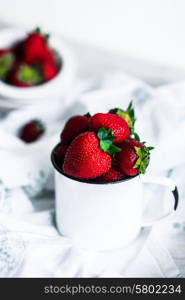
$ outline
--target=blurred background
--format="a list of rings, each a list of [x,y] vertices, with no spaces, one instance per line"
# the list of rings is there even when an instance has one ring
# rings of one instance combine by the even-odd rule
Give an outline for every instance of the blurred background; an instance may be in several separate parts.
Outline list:
[[[184,56],[185,50],[185,41],[184,36],[185,20],[184,16],[185,10],[185,0],[179,0],[117,0],[38,0],[27,1],[25,0],[0,0],[0,18],[1,22],[7,22],[15,24],[23,24],[27,26],[32,26],[40,24],[44,28],[58,32],[64,36],[86,43],[126,55],[167,66],[171,66],[185,73],[185,60]]]

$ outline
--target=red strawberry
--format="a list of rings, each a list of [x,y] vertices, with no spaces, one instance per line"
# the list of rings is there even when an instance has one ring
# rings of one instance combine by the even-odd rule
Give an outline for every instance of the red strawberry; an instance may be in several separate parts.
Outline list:
[[[69,119],[65,125],[60,137],[63,144],[68,144],[78,135],[83,132],[87,131],[89,128],[89,117],[85,116],[78,115]]]
[[[143,148],[144,145],[142,145],[144,144],[135,139],[131,137],[128,137],[125,141],[126,144],[127,142],[130,146],[135,147]]]
[[[48,81],[52,79],[57,75],[58,71],[58,69],[56,65],[51,63],[47,61],[45,62],[43,62],[42,67],[41,65],[43,76],[45,81]]]
[[[134,125],[136,120],[135,116],[135,112],[133,106],[132,101],[131,101],[128,106],[126,110],[125,111],[119,108],[115,108],[110,110],[109,113],[115,114],[121,117],[126,120],[131,131],[134,131]]]
[[[54,52],[49,48],[45,48],[43,52],[42,56],[40,60],[42,70],[45,81],[48,81],[54,78],[57,74],[59,70]]]
[[[111,164],[111,158],[109,154],[103,151],[100,147],[99,140],[94,132],[90,131],[82,133],[75,138],[70,145],[66,153],[64,161],[63,169],[65,173],[71,176],[82,179],[90,179],[95,178],[109,171]]]
[[[150,150],[154,149],[152,148],[154,147],[146,147],[145,145],[132,138],[129,138],[121,145],[122,151],[116,154],[115,158],[116,160],[117,165],[120,171],[127,175],[132,176],[136,175],[140,173],[144,174],[149,163],[150,157]]]
[[[23,58],[22,56],[23,61],[29,64],[31,64],[37,62],[41,59],[46,47],[47,47],[47,40],[45,36],[46,35],[41,34],[40,30],[37,30],[29,34],[27,38],[22,45],[23,46],[23,50],[22,52]]]
[[[54,153],[57,164],[62,168],[63,163],[64,159],[68,146],[64,145],[60,145],[55,149]]]
[[[25,40],[20,40],[22,41],[18,41],[17,44],[16,42],[13,48],[13,51],[18,61],[19,59],[20,61],[24,58],[23,57],[25,45]]]
[[[101,128],[108,129],[112,129],[113,133],[113,134],[116,138],[114,142],[122,142],[129,136],[130,132],[127,122],[122,118],[119,116],[109,113],[106,114],[102,113],[98,113],[91,117],[90,122],[90,128],[96,132]]]
[[[52,65],[56,65],[56,58],[53,50],[48,47],[45,47],[41,57],[40,60],[42,63],[46,62],[52,64]]]
[[[121,117],[126,121],[128,125],[130,130],[130,134],[134,136],[137,140],[139,140],[139,136],[138,135],[135,131],[135,121],[136,121],[134,108],[133,107],[132,101],[131,101],[128,106],[126,110],[123,110],[119,108],[115,108],[110,110],[109,113],[115,114]]]
[[[21,139],[27,143],[30,143],[35,141],[44,133],[45,129],[43,125],[40,121],[36,120],[33,120],[25,125],[20,131],[19,135],[20,139]]]
[[[16,63],[14,66],[12,71],[10,75],[10,83],[15,86],[22,87],[27,87],[35,85],[43,82],[43,77],[39,68],[33,66],[29,66],[23,63]]]
[[[113,168],[112,167],[109,171],[98,178],[98,181],[103,183],[108,182],[113,182],[124,178],[125,176],[125,175],[121,173],[117,170]]]

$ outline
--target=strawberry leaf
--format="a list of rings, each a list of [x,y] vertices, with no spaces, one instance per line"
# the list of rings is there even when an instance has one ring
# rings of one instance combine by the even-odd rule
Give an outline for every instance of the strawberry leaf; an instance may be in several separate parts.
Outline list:
[[[110,147],[110,143],[108,143],[102,140],[100,140],[100,145],[101,149],[105,152],[109,152]]]
[[[23,64],[22,66],[21,64],[18,75],[19,80],[29,84],[32,85],[38,84],[42,82],[43,81],[43,77],[40,70],[35,66],[29,66],[25,64]]]
[[[125,119],[127,122],[131,132],[131,134],[134,134],[134,127],[136,119],[135,116],[135,112],[134,110],[132,101],[131,101],[128,106],[126,110],[127,111],[124,111],[118,108],[114,109],[116,110],[116,114],[121,117]]]
[[[116,138],[117,137],[113,136],[112,129],[105,130],[107,129],[104,128],[100,128],[97,134],[98,139],[99,137],[100,143],[100,148],[105,152],[109,153],[110,155],[114,155],[116,153],[121,151],[121,148],[120,148],[113,144],[113,143]]]
[[[91,114],[88,112],[83,116],[87,117],[91,117]]]
[[[113,137],[114,138],[112,134],[112,130],[110,129],[107,130],[103,128],[100,128],[97,134],[98,138],[101,139],[108,139]]]
[[[154,147],[148,147],[144,146],[143,148],[138,147],[134,147],[136,153],[138,157],[138,158],[134,166],[134,168],[138,168],[140,173],[143,174],[145,174],[146,170],[147,166],[148,167],[150,159],[150,151],[154,149]]]
[[[148,150],[153,150],[155,148],[153,147],[148,147],[147,146]]]
[[[9,53],[7,53],[3,55],[0,58],[0,79],[6,79],[7,76],[12,67],[14,61],[14,57],[13,54]]]
[[[120,152],[121,150],[122,149],[113,144],[111,144],[108,151],[109,154],[114,155],[116,153]]]
[[[38,132],[42,132],[42,134],[45,130],[45,126],[43,125],[44,124],[37,120],[33,121],[35,122],[35,126],[36,126]]]
[[[140,142],[140,138],[138,134],[135,132],[134,131],[133,135],[136,140]]]
[[[40,27],[36,27],[35,32],[39,34],[41,33],[41,31]]]
[[[44,36],[46,41],[48,41],[50,38],[50,34],[48,33],[47,32]]]

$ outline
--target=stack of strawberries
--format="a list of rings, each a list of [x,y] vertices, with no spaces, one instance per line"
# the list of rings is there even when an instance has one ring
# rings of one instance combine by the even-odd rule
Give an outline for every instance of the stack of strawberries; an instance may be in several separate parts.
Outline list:
[[[112,109],[107,113],[98,113],[92,116],[88,114],[83,116],[75,116],[68,120],[61,134],[61,141],[54,151],[54,159],[59,169],[64,173],[72,177],[83,180],[87,180],[99,182],[111,182],[119,180],[129,176],[134,176],[140,173],[145,173],[147,167],[149,163],[150,155],[150,151],[154,147],[147,147],[144,142],[140,142],[138,134],[135,133],[134,126],[136,120],[134,110],[131,102],[126,110],[117,109]]]
[[[39,28],[28,34],[28,36],[23,40],[19,41],[15,44],[9,49],[0,49],[0,80],[15,86],[22,87],[28,87],[36,85],[41,84],[50,80],[56,76],[60,68],[60,64],[57,54],[55,50],[51,49],[48,43],[49,35],[41,33],[40,29]]]

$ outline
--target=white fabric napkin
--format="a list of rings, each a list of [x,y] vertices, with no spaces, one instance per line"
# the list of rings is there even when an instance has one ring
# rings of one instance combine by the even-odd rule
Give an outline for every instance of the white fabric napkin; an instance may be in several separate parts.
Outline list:
[[[185,219],[185,206],[184,173],[185,159],[183,154],[185,143],[182,138],[185,127],[184,105],[185,86],[184,82],[174,85],[154,89],[137,79],[121,72],[102,79],[97,87],[94,83],[78,81],[72,92],[68,97],[73,97],[75,101],[74,106],[62,108],[62,103],[44,108],[40,106],[21,109],[9,113],[0,120],[0,181],[5,190],[5,201],[1,204],[0,225],[0,276],[33,277],[101,277],[106,276],[137,277],[178,277],[185,276],[185,249],[184,244],[185,236],[183,226]],[[136,129],[141,135],[142,140],[146,140],[148,144],[156,147],[152,154],[151,164],[148,173],[170,176],[177,182],[180,190],[180,203],[179,208],[172,218],[165,223],[161,222],[152,229],[148,228],[143,230],[136,241],[126,248],[112,251],[98,253],[76,249],[70,241],[58,235],[54,220],[53,170],[50,160],[50,151],[59,140],[59,134],[67,118],[74,114],[89,112],[93,114],[98,111],[106,111],[113,107],[126,107],[131,99],[133,100],[138,118]],[[29,145],[23,143],[17,136],[19,129],[25,122],[39,118],[46,124],[46,134],[39,141]],[[181,250],[176,257],[176,251],[181,244]]]
[[[165,229],[161,223],[159,231],[155,228],[151,231],[148,229],[143,230],[137,240],[126,248],[103,252],[91,252],[78,249],[67,239],[58,235],[56,230],[52,227],[50,222],[51,216],[49,212],[44,212],[37,213],[39,221],[33,225],[29,218],[26,222],[20,221],[14,218],[1,215],[1,222],[3,222],[0,233],[1,244],[0,259],[0,264],[1,276],[30,277],[140,277],[160,277],[164,278],[185,277],[185,254],[184,250],[185,242],[185,231],[180,229],[177,236],[177,229],[169,222],[165,225],[169,228]],[[160,236],[159,232],[163,232],[163,236]]]

